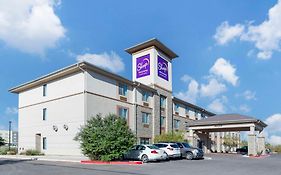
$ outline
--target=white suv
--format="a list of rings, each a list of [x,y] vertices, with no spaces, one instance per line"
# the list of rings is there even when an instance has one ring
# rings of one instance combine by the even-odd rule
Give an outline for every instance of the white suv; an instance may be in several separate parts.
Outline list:
[[[181,154],[179,146],[175,143],[171,143],[167,142],[168,143],[164,142],[159,143],[153,144],[156,146],[160,149],[165,151],[168,154],[169,158],[180,158],[181,156]]]

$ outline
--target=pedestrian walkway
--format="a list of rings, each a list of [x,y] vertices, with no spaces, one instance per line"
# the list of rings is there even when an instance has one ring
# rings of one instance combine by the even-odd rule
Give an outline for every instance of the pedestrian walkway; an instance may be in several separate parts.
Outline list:
[[[53,155],[35,156],[17,155],[0,155],[0,159],[9,159],[26,160],[33,160],[50,161],[68,162],[80,163],[81,160],[90,160],[86,157],[84,156],[75,156],[57,155]]]

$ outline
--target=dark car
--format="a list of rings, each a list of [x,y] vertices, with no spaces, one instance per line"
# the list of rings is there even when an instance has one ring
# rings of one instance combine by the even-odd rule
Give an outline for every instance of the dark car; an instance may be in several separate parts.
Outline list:
[[[188,143],[184,142],[176,142],[176,144],[180,147],[181,155],[182,158],[185,158],[189,160],[196,159],[202,159],[204,157],[204,153],[202,149],[196,148],[189,145]]]
[[[235,149],[237,150],[235,151],[239,154],[245,155],[248,154],[248,146],[244,146],[240,148]]]

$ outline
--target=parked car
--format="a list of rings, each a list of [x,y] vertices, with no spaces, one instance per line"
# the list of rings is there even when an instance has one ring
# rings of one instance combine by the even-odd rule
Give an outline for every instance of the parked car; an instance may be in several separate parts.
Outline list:
[[[180,150],[179,146],[175,143],[166,142],[168,143],[162,142],[164,143],[159,143],[153,144],[158,147],[162,150],[166,152],[169,158],[180,158],[181,154],[180,155]]]
[[[248,146],[244,146],[240,148],[235,149],[237,150],[235,151],[239,154],[245,155],[248,154]]]
[[[202,149],[198,148],[192,147],[187,143],[183,142],[177,142],[175,143],[179,146],[180,150],[182,159],[183,158],[185,158],[189,160],[196,159],[200,159],[204,157],[204,153]]]
[[[165,160],[169,157],[168,156],[166,152],[153,145],[146,145],[140,144],[142,145],[135,145],[132,149],[128,151],[128,153],[124,155],[125,160],[126,159],[133,160],[140,160],[145,163],[146,163],[149,161],[154,161]]]

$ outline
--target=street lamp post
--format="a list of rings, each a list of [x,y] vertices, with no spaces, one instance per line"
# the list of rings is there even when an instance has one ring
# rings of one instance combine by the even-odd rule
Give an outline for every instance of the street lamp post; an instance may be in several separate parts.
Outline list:
[[[9,121],[9,139],[8,148],[10,152],[11,140],[11,123],[13,122]]]

